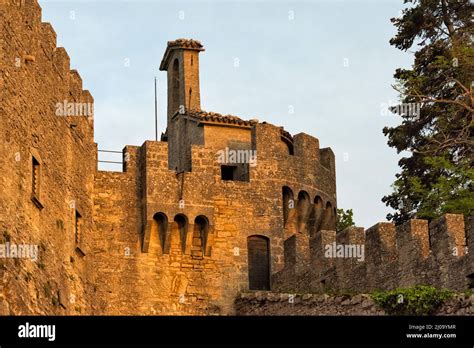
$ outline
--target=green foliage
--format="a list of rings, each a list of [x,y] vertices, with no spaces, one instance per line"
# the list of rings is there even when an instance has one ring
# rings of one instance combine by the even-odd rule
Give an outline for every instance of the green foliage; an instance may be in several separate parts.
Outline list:
[[[401,17],[391,19],[398,31],[395,37],[390,40],[390,44],[401,50],[415,49],[414,62],[411,69],[397,69],[394,76],[396,80],[394,88],[400,92],[401,105],[391,108],[401,119],[401,124],[394,127],[385,127],[383,131],[388,138],[388,145],[396,149],[398,153],[407,154],[399,162],[401,169],[393,185],[393,192],[381,200],[396,211],[386,217],[397,223],[401,223],[413,217],[434,218],[444,213],[461,213],[472,216],[474,198],[473,193],[474,132],[473,109],[474,94],[470,83],[474,80],[474,47],[473,43],[474,23],[471,19],[474,5],[467,0],[454,1],[440,0],[427,1],[413,0],[404,0],[408,7],[404,9]],[[406,105],[416,105],[416,112],[410,112]]]
[[[472,289],[467,289],[469,290],[465,290],[463,293],[463,294],[465,297],[469,297],[473,295],[474,295],[474,290]]]
[[[393,186],[394,191],[393,195],[399,197],[407,195],[400,205],[408,215],[431,220],[445,213],[457,213],[469,216],[474,215],[474,193],[473,189],[474,175],[474,168],[469,165],[469,161],[464,161],[456,165],[446,158],[441,156],[427,156],[423,160],[436,175],[428,182],[421,177],[405,172],[397,178]]]
[[[344,211],[344,209],[337,209],[336,224],[336,231],[338,232],[342,231],[346,228],[352,226],[356,225],[355,224],[353,220],[353,210],[351,209]]]
[[[385,292],[377,291],[372,294],[372,297],[378,306],[385,310],[386,313],[390,315],[428,315],[433,314],[434,311],[447,300],[453,297],[454,293],[449,290],[440,290],[430,286],[418,285],[410,288],[402,288]]]

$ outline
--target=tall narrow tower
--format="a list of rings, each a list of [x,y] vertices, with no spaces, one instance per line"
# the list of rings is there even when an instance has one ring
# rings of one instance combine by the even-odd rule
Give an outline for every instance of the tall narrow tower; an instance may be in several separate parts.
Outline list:
[[[168,125],[170,124],[170,120],[177,112],[184,113],[189,110],[197,111],[201,110],[200,101],[199,66],[199,52],[204,50],[203,45],[198,41],[190,39],[178,39],[174,41],[169,41],[163,58],[160,67],[160,71],[167,71],[168,87]]]
[[[167,71],[168,89],[167,136],[168,144],[168,161],[170,169],[174,169],[179,172],[191,170],[191,147],[194,141],[202,138],[202,127],[198,127],[196,122],[189,122],[187,116],[192,112],[201,111],[200,98],[199,69],[199,52],[204,50],[203,45],[198,41],[190,39],[178,39],[169,42],[160,66],[160,71]]]

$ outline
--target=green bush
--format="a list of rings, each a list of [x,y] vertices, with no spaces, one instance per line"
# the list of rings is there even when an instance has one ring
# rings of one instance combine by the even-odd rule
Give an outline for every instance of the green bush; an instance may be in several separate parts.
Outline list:
[[[418,285],[410,288],[402,288],[389,291],[377,291],[372,294],[373,299],[379,307],[383,308],[388,315],[430,315],[442,304],[453,296],[453,292],[449,290],[444,290],[437,289],[431,286]]]

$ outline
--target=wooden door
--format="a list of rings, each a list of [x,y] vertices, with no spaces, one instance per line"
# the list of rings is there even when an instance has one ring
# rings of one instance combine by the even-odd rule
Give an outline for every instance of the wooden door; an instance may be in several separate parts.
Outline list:
[[[270,263],[269,242],[268,238],[261,236],[250,236],[248,239],[248,261],[249,283],[249,290],[270,290]]]

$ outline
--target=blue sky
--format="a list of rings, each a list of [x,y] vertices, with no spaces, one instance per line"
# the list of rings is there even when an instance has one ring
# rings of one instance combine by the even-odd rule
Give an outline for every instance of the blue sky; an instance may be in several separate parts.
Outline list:
[[[383,111],[385,105],[398,101],[397,93],[391,88],[395,68],[411,66],[412,54],[392,48],[387,41],[396,33],[389,19],[398,15],[403,6],[402,0],[320,1],[176,1],[85,1],[40,1],[43,11],[43,21],[51,23],[57,33],[58,45],[65,47],[71,57],[71,66],[81,74],[85,88],[90,90],[95,100],[95,137],[100,149],[120,150],[126,145],[137,145],[154,138],[154,107],[153,78],[158,77],[159,129],[164,132],[166,119],[166,74],[158,69],[167,41],[182,37],[200,40],[206,48],[200,58],[201,104],[204,110],[236,115],[248,119],[254,118],[283,126],[293,134],[304,132],[319,138],[321,147],[331,146],[336,156],[338,205],[342,208],[353,208],[357,225],[367,227],[384,220],[389,210],[381,201],[381,197],[390,192],[399,157],[386,143],[382,127],[399,123],[397,116]],[[118,160],[112,155],[101,159]]]

